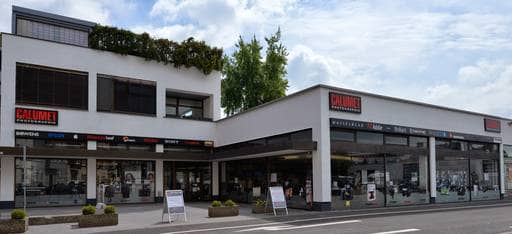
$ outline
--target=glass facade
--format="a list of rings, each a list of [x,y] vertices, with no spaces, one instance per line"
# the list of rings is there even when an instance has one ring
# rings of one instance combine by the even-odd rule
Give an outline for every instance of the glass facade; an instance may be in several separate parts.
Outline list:
[[[112,203],[131,203],[154,202],[155,192],[155,161],[141,161],[119,160],[97,160],[97,173],[96,177],[97,183],[97,198],[99,202]]]
[[[184,191],[184,197],[185,201],[206,201],[211,200],[211,188],[212,184],[211,175],[211,166],[209,162],[166,162],[164,164],[164,190],[179,189]]]
[[[267,191],[269,186],[282,186],[284,190],[284,195],[287,200],[287,204],[289,208],[311,209],[313,200],[312,167],[310,154],[302,154],[300,155],[294,155],[280,156],[223,162],[220,164],[221,192],[221,197],[232,199],[239,202],[250,203],[258,199],[266,200]]]
[[[504,179],[505,191],[506,191],[505,196],[510,197],[512,197],[512,145],[504,145],[503,147],[504,153],[503,151],[504,157],[504,171],[505,181]]]
[[[428,149],[427,151],[428,139],[424,137],[415,137],[403,135],[396,135],[339,129],[331,129],[331,136],[336,136],[331,138],[331,182],[332,208],[340,210],[344,209],[423,204],[429,203]]]
[[[26,162],[26,180],[27,184],[26,191],[26,195],[27,207],[55,206],[70,205],[81,205],[85,204],[86,196],[86,185],[87,177],[86,160],[80,159],[50,159],[28,158]],[[23,185],[24,175],[24,161],[20,158],[16,158],[15,191],[15,207],[23,207],[24,197]]]

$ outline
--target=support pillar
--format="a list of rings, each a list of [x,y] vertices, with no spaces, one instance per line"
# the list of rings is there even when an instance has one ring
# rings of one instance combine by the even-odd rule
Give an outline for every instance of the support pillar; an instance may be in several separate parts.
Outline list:
[[[319,125],[316,125],[313,129],[313,140],[317,142],[317,149],[312,152],[312,163],[313,185],[313,210],[322,211],[331,210],[331,160],[330,137],[330,127],[328,103],[329,103],[327,92],[321,95],[320,110],[320,120]]]
[[[14,208],[15,204],[15,200],[14,196],[15,192],[15,158],[10,156],[0,156],[0,167],[1,165],[0,172],[0,209],[10,209]]]
[[[435,137],[429,137],[429,171],[430,191],[430,203],[435,203],[436,201],[437,192],[436,187],[436,141]]]
[[[500,199],[504,199],[505,195],[505,174],[504,151],[504,147],[502,143],[500,144],[499,145],[499,168],[500,174],[499,172],[500,190]]]
[[[155,191],[156,193],[155,198],[155,202],[163,202],[164,198],[163,183],[163,160],[161,159],[157,159],[155,163],[155,185],[156,189]]]
[[[87,161],[87,196],[86,203],[95,205],[97,202],[96,181],[96,159],[94,158],[88,158]]]
[[[213,161],[211,167],[212,165],[212,192],[212,199],[214,200],[218,200],[219,198],[219,166],[217,161]]]

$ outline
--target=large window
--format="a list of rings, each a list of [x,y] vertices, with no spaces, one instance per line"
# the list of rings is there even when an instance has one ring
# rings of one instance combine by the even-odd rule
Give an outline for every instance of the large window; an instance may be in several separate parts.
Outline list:
[[[28,158],[26,164],[26,169],[27,185],[26,190],[27,200],[27,207],[49,206],[68,205],[81,205],[85,203],[86,197],[86,185],[87,177],[86,160],[78,159],[42,159]],[[16,158],[16,174],[15,207],[22,207],[24,200],[23,182],[24,176],[24,161],[20,158]]]
[[[504,145],[503,148],[504,152],[502,153],[504,153],[504,157],[512,157],[512,145]]]
[[[204,118],[203,100],[199,99],[200,98],[195,99],[191,98],[178,97],[170,95],[167,95],[166,102],[166,116],[173,117],[187,118],[196,119],[200,119]]]
[[[39,66],[23,64],[17,64],[16,69],[16,102],[22,104],[28,104],[52,106],[59,106],[73,108],[88,109],[88,75],[84,72],[79,72]]]
[[[98,75],[98,81],[97,88],[98,92],[97,97],[97,110],[100,111],[115,112],[130,113],[154,115],[156,114],[156,83],[151,81],[147,81],[102,75]]]

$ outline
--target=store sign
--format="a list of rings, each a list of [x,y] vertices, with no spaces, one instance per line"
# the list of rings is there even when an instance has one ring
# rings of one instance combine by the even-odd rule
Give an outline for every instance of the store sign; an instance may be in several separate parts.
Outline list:
[[[329,102],[330,110],[348,112],[357,113],[361,113],[362,108],[361,107],[361,97],[349,95],[330,92],[329,95]]]
[[[122,136],[110,135],[86,134],[78,133],[56,132],[35,131],[17,130],[15,132],[16,137],[21,138],[46,139],[60,139],[64,140],[93,141],[104,142],[127,143],[156,144],[160,144],[182,146],[189,146],[206,147],[210,148],[213,147],[213,141],[184,140],[180,139],[149,138],[145,137]]]
[[[46,125],[57,125],[58,123],[58,111],[48,110],[35,109],[23,108],[15,108],[15,122],[18,123],[39,124]]]
[[[501,121],[496,119],[485,118],[484,121],[484,125],[485,131],[492,132],[500,133],[501,131]]]
[[[460,133],[437,130],[426,129],[384,124],[369,122],[357,121],[341,119],[331,118],[330,121],[330,126],[333,127],[360,130],[380,132],[390,133],[411,135],[422,136],[431,136],[436,137],[456,139],[473,141],[488,142],[492,142],[501,141],[501,138],[492,137],[477,135]]]

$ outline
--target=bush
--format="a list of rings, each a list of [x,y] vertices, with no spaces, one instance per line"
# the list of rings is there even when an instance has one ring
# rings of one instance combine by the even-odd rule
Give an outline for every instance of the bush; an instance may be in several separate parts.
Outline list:
[[[27,216],[26,212],[24,210],[18,209],[16,209],[11,212],[11,219],[25,219]]]
[[[236,205],[236,203],[229,199],[230,200],[225,201],[224,204],[224,205],[228,207],[232,207]]]
[[[213,207],[220,207],[222,204],[220,201],[214,200],[211,205]]]
[[[86,205],[88,206],[84,206],[82,209],[82,214],[85,215],[91,215],[95,214],[96,210],[96,208],[95,207],[91,205]]]
[[[104,209],[104,214],[114,214],[116,213],[116,209],[115,207],[111,205],[107,205]]]
[[[258,207],[265,207],[267,202],[263,200],[259,199],[257,199],[255,205]]]

